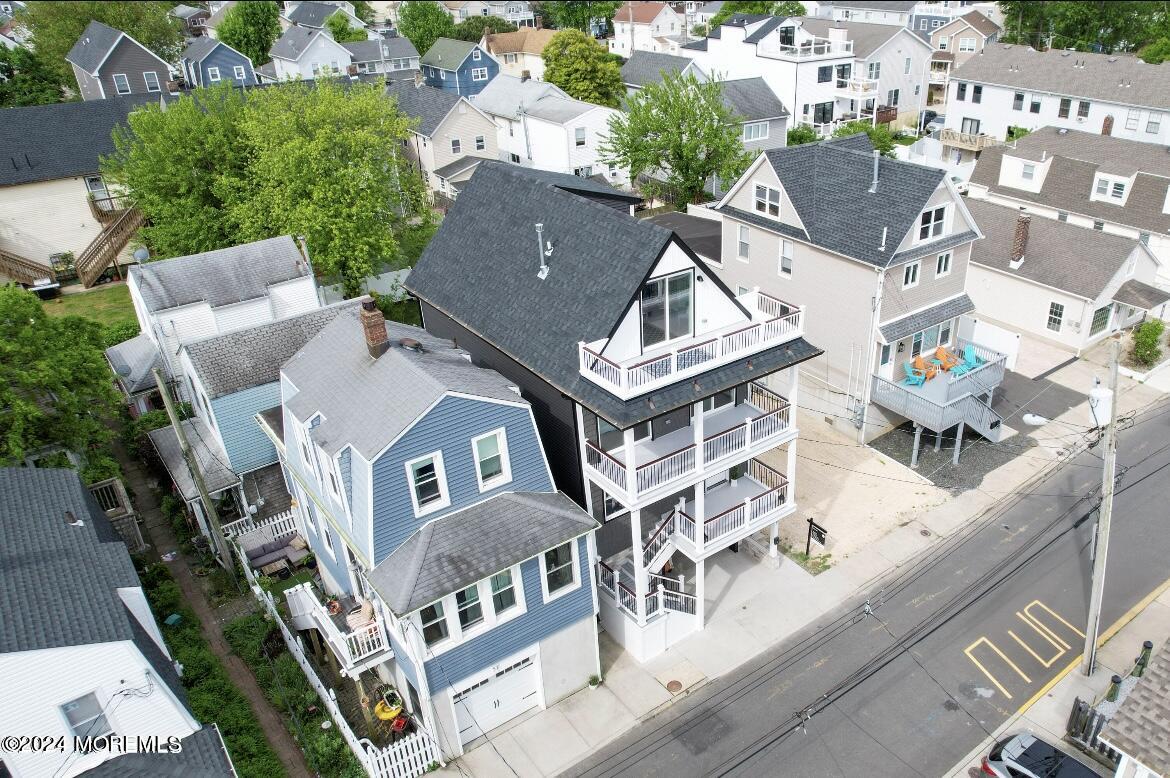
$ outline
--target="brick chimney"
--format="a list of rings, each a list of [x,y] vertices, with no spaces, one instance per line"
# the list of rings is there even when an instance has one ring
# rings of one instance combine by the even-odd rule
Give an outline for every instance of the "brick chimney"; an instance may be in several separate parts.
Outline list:
[[[531,77],[531,71],[526,69],[521,71],[520,78],[521,82],[527,82]]]
[[[414,75],[414,84],[417,89],[422,86],[424,82],[423,75],[421,69],[416,71]]]
[[[362,303],[360,314],[360,319],[365,341],[370,355],[375,360],[385,353],[389,346],[389,340],[384,317],[371,298]]]
[[[1021,212],[1018,216],[1012,246],[1012,252],[1009,267],[1014,270],[1019,268],[1023,264],[1029,235],[1030,215]]]

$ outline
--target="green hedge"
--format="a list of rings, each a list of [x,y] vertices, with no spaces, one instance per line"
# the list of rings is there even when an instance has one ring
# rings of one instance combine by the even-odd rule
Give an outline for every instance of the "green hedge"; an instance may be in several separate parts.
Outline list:
[[[1133,355],[1135,360],[1145,366],[1154,366],[1161,358],[1160,340],[1164,330],[1164,323],[1159,319],[1149,319],[1135,330],[1133,337]]]
[[[319,698],[294,657],[287,651],[278,628],[260,614],[252,614],[237,619],[225,625],[224,634],[232,649],[251,669],[269,701],[286,716],[295,737],[300,741],[311,768],[326,778],[362,778],[365,772],[340,733],[333,727],[322,730],[321,723],[328,718]]]
[[[243,778],[286,775],[283,765],[271,748],[246,698],[231,682],[218,658],[213,654],[203,636],[197,617],[184,603],[180,589],[164,564],[151,563],[140,567],[139,574],[146,594],[172,655],[183,667],[182,685],[186,688],[189,707],[198,721],[218,724],[238,774]],[[177,613],[182,617],[178,624],[170,626],[160,621],[173,613]]]

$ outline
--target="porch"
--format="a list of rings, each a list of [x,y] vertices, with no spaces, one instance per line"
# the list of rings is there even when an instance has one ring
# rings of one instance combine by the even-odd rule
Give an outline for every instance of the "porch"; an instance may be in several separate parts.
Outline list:
[[[284,591],[293,625],[298,629],[316,629],[337,657],[342,674],[355,678],[364,670],[393,658],[393,654],[388,641],[384,620],[371,603],[360,603],[349,598],[327,600],[311,581],[289,588]]]
[[[992,146],[1004,145],[1004,142],[992,136],[980,133],[962,132],[958,130],[944,128],[940,134],[940,138],[944,145],[976,152]]]

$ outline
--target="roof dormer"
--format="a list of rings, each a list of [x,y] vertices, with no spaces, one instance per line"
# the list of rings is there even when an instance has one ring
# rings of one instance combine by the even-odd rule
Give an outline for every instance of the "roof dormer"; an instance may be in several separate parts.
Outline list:
[[[1125,205],[1133,185],[1135,176],[1126,177],[1121,175],[1105,173],[1098,171],[1094,176],[1093,186],[1089,196],[1090,201],[1105,202],[1121,206]]]
[[[999,185],[1035,193],[1040,193],[1051,166],[1053,156],[1042,150],[1039,159],[1010,155],[1005,152],[1002,158],[999,175]]]

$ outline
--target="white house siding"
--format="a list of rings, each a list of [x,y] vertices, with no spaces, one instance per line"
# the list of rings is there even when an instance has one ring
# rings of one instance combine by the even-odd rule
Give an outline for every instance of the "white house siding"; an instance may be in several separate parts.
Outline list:
[[[977,315],[1014,330],[1076,352],[1084,344],[1094,310],[1089,301],[1079,297],[1005,273],[972,263],[968,272],[968,294],[976,306]],[[1049,308],[1052,302],[1064,305],[1064,318],[1059,332],[1050,331],[1046,326]]]
[[[870,55],[866,60],[854,68],[854,77],[863,78],[867,77],[869,63],[880,62],[879,93],[878,104],[887,104],[890,90],[899,89],[898,114],[895,127],[916,127],[919,113],[926,106],[926,78],[932,52],[929,46],[920,38],[908,30],[900,30],[896,36]],[[910,60],[909,72],[906,71],[906,59]]]
[[[668,53],[676,53],[677,47],[664,48],[654,38],[681,35],[684,30],[685,22],[684,17],[675,13],[669,6],[665,6],[650,24],[643,24],[619,21],[616,17],[613,21],[614,35],[608,42],[610,51],[628,58],[633,51],[639,50]]]
[[[901,12],[871,9],[838,8],[827,5],[828,15],[836,21],[849,21],[900,26],[905,26],[909,20],[909,13]]]
[[[191,362],[187,352],[184,348],[179,355],[180,372],[183,378],[179,383],[184,393],[193,392],[188,399],[191,403],[197,416],[205,420],[220,447],[227,451],[210,396]]]
[[[320,307],[314,280],[310,275],[290,281],[269,286],[268,291],[273,319],[278,320],[301,314]]]
[[[566,122],[562,125],[529,116],[525,120],[532,157],[532,167],[553,172],[572,173],[576,170],[587,166],[592,168],[592,174],[602,174],[614,184],[624,184],[628,182],[628,174],[620,168],[615,168],[615,175],[609,176],[609,166],[600,160],[600,147],[608,135],[608,119],[617,113],[612,109],[597,107]],[[586,128],[586,141],[584,146],[576,146],[575,130],[581,127]]]
[[[315,38],[296,61],[274,58],[273,62],[276,70],[278,80],[295,79],[293,80],[314,79],[314,65],[321,69],[333,68],[333,62],[337,63],[338,72],[344,74],[352,59],[350,52],[334,41],[325,33]]]
[[[102,226],[91,214],[88,203],[88,191],[83,177],[69,178],[0,188],[0,247],[32,260],[48,265],[52,254],[70,252],[77,256],[101,233]]]
[[[973,82],[964,82],[961,76],[953,73],[947,88],[946,129],[961,130],[963,118],[980,120],[980,133],[1001,139],[1005,138],[1008,127],[1017,126],[1032,130],[1047,126],[1060,127],[1100,134],[1106,115],[1113,117],[1113,136],[1141,142],[1170,145],[1170,110],[1160,110],[1114,102],[1090,100],[1089,116],[1082,119],[1077,116],[1079,98],[1075,95],[1076,81],[1075,72],[1070,69],[1067,94],[1034,91],[1007,86],[983,84],[981,103],[972,103]],[[1145,132],[1150,113],[1161,114],[1160,129],[1154,133]],[[1068,118],[1058,117],[1061,98],[1072,98],[1072,103]],[[1136,129],[1126,129],[1128,114],[1131,109],[1136,111],[1138,120]],[[1023,110],[1013,110],[1015,92],[1022,92],[1025,96]],[[1030,106],[1033,95],[1040,97],[1041,108],[1039,113],[1030,113]],[[957,90],[960,83],[968,83],[966,99],[962,101],[957,100]]]
[[[520,78],[526,70],[533,80],[543,80],[545,65],[543,58],[539,54],[523,52],[498,53],[493,55],[499,60],[502,74]],[[515,57],[515,61],[508,62],[510,57]]]
[[[920,264],[918,285],[907,289],[902,288],[903,275],[906,263],[895,266],[886,271],[879,320],[884,323],[900,318],[910,313],[924,309],[961,294],[964,290],[971,249],[970,243],[942,252],[933,253],[917,260]],[[937,256],[944,253],[951,253],[951,271],[940,278],[936,278]]]
[[[132,642],[127,641],[0,654],[0,677],[4,678],[4,694],[7,701],[20,700],[20,704],[0,705],[0,728],[6,735],[72,738],[72,733],[58,706],[95,691],[101,704],[109,706],[105,714],[116,734],[130,736],[130,747],[134,747],[134,736],[185,737],[200,727],[185,711]],[[104,761],[111,755],[104,752],[74,758],[57,750],[27,750],[4,753],[4,763],[16,776],[76,776]],[[110,705],[113,693],[130,688],[150,688],[146,695],[124,695]]]
[[[423,168],[428,174],[456,160],[471,156],[493,159],[498,158],[497,133],[496,128],[492,120],[461,99],[438,127],[431,139],[432,145],[426,160],[431,166]],[[485,138],[485,149],[481,151],[475,149],[475,139],[478,135]],[[452,152],[452,140],[457,138],[460,142],[460,153]],[[432,186],[438,185],[432,178]]]
[[[221,306],[213,309],[217,331],[221,334],[253,326],[273,320],[271,305],[267,296],[257,298],[232,305]]]

